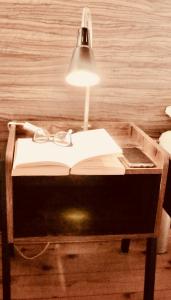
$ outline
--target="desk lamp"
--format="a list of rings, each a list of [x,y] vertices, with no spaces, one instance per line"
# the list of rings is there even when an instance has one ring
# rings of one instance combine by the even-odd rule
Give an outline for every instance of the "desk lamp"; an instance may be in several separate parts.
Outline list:
[[[84,118],[83,130],[87,130],[88,128],[89,109],[90,87],[99,83],[100,79],[97,73],[95,63],[94,57],[92,49],[92,22],[90,10],[87,8],[83,8],[81,27],[78,32],[76,48],[74,49],[71,61],[69,68],[69,71],[66,77],[66,81],[71,85],[81,87],[85,87],[86,89],[85,97]]]

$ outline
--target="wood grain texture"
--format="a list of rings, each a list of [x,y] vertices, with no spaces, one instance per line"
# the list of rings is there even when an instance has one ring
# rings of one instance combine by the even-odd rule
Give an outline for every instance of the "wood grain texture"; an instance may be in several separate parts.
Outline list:
[[[41,300],[63,299],[67,300],[71,299],[80,300],[84,299],[97,300],[123,300],[127,299],[134,300],[143,300],[143,294],[144,254],[145,245],[143,241],[132,241],[129,254],[120,254],[120,242],[116,241],[108,243],[66,243],[62,245],[55,244],[51,245],[45,253],[37,259],[32,261],[25,260],[16,253],[12,261],[12,295],[13,299],[20,300],[32,299]],[[159,255],[157,259],[156,279],[155,290],[155,300],[169,300],[171,296],[170,282],[171,278],[170,263],[171,240],[169,238],[169,244],[168,253],[164,255]],[[35,255],[43,248],[43,244],[30,244],[29,239],[21,243],[17,243],[18,248],[26,255],[31,256]]]
[[[90,7],[93,19],[93,46],[98,68],[101,75],[101,83],[91,89],[91,96],[90,119],[109,119],[117,121],[134,121],[149,133],[156,136],[161,132],[171,127],[171,121],[164,113],[165,107],[171,104],[171,21],[171,2],[167,0],[148,1],[144,0],[133,1],[109,0],[90,1],[86,0],[83,5]],[[4,1],[0,0],[0,110],[0,120],[15,119],[31,119],[62,118],[83,119],[84,89],[72,87],[64,82],[72,52],[76,42],[77,29],[80,25],[83,2],[79,0],[70,1],[52,0],[8,0]]]

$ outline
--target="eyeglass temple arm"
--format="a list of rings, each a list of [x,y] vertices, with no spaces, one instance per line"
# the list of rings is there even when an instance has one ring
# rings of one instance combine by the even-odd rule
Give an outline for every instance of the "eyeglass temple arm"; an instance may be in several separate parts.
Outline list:
[[[70,129],[68,130],[66,135],[69,136],[69,144],[71,147],[72,143],[72,129]]]

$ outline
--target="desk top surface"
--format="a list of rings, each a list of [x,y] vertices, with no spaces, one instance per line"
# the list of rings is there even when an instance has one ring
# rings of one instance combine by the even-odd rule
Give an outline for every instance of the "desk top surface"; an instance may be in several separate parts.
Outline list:
[[[110,135],[114,137],[115,141],[123,148],[139,147],[144,152],[148,155],[155,164],[155,167],[151,168],[130,168],[125,164],[126,174],[158,174],[162,173],[162,170],[166,160],[166,156],[163,150],[146,134],[138,127],[134,123],[120,122],[92,122],[91,129],[100,128],[104,128],[108,131]],[[72,127],[73,132],[80,130],[81,126],[81,122],[78,122],[69,120],[64,122],[64,121],[57,122],[53,120],[54,121],[34,121],[33,123],[37,126],[43,127],[53,134],[61,130],[67,130]],[[14,149],[14,142],[17,137],[32,136],[33,134],[28,131],[24,130],[21,126],[17,126],[12,133],[12,127],[10,128],[11,140],[9,141],[9,145],[8,150],[11,150],[11,156]]]

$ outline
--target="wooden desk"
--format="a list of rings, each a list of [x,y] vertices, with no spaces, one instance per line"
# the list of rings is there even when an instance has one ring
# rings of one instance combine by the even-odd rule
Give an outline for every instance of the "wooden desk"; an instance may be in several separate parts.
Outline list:
[[[126,167],[126,171],[125,175],[91,176],[82,175],[54,176],[33,177],[11,177],[11,173],[13,158],[15,141],[16,137],[28,135],[22,129],[14,125],[10,127],[9,136],[6,153],[6,202],[4,206],[4,218],[7,222],[4,228],[7,229],[4,249],[6,249],[6,266],[4,266],[4,272],[6,284],[4,291],[4,300],[10,299],[10,277],[9,250],[14,241],[18,238],[35,235],[30,231],[30,227],[34,228],[37,235],[46,236],[45,240],[51,240],[53,235],[57,236],[58,242],[69,241],[93,241],[101,240],[106,241],[121,238],[147,238],[147,246],[145,276],[144,295],[144,300],[153,300],[155,273],[156,241],[159,231],[160,220],[167,175],[168,157],[161,148],[141,130],[133,124],[114,122],[94,122],[92,128],[106,128],[109,132],[122,147],[140,146],[144,152],[148,154],[157,166],[153,168],[144,168],[134,169]],[[48,121],[36,123],[40,126],[46,127],[52,133],[60,129],[71,128],[77,131],[81,126],[77,123],[73,122],[65,124],[60,123],[56,126],[55,122]],[[45,205],[48,212],[48,228],[43,226],[38,229],[36,218],[40,211],[44,214],[43,209]],[[66,218],[67,213],[72,211],[84,215],[83,221],[77,222]],[[34,205],[31,209],[32,214],[29,214],[28,208],[30,204],[30,199],[32,199]],[[22,228],[16,219],[22,219]],[[27,227],[27,222],[33,222],[31,226]],[[14,209],[14,223],[13,220],[13,207]],[[24,207],[26,212],[28,213],[24,215]]]

